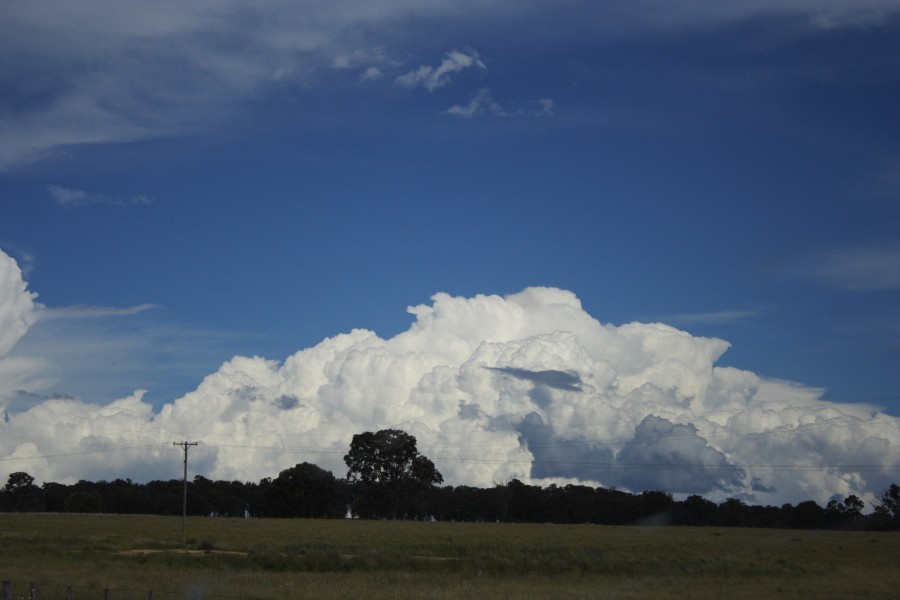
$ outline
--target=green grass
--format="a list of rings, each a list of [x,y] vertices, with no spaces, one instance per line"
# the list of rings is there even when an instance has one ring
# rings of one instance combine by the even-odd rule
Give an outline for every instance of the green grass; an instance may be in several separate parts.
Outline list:
[[[84,588],[76,597],[103,597],[92,590],[154,590],[157,598],[182,598],[193,589],[203,589],[204,597],[221,596],[280,599],[303,598],[650,598],[758,598],[762,596],[822,598],[892,598],[900,587],[900,535],[891,533],[760,530],[752,529],[613,527],[591,525],[481,524],[336,520],[302,520],[191,518],[187,528],[189,554],[183,551],[181,519],[171,517],[0,513],[0,579],[35,583],[47,589]],[[123,591],[112,598],[146,597],[146,592],[128,596]]]

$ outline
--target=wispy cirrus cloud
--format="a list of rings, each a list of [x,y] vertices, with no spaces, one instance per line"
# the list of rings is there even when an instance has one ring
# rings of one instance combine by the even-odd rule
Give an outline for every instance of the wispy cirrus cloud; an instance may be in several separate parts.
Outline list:
[[[498,116],[507,116],[508,114],[492,97],[488,89],[480,89],[468,104],[462,105],[454,105],[445,111],[446,114],[462,118],[469,119],[485,114],[490,114]]]
[[[683,313],[670,315],[662,319],[664,322],[679,325],[704,324],[728,324],[759,316],[764,312],[760,309],[745,309],[743,310],[726,310],[697,313]]]
[[[858,187],[863,194],[873,194],[900,203],[900,156],[893,156],[886,160],[884,164],[877,169],[869,181]]]
[[[384,74],[382,70],[378,67],[374,66],[370,66],[363,71],[359,76],[359,81],[372,81],[383,78]]]
[[[453,50],[446,53],[444,60],[436,67],[423,65],[414,70],[395,78],[395,84],[408,89],[414,89],[420,86],[431,92],[447,85],[450,81],[451,75],[470,68],[479,68],[486,71],[486,67],[474,50],[465,51]]]
[[[373,66],[388,66],[399,67],[401,63],[391,58],[382,45],[374,48],[365,48],[357,49],[351,52],[339,53],[332,61],[332,67],[336,69],[353,69],[358,68],[367,69]]]
[[[315,89],[320,68],[360,68],[362,82],[390,76],[399,68],[380,47],[396,43],[403,54],[433,50],[435,44],[451,44],[492,23],[501,24],[511,37],[591,40],[709,30],[756,19],[787,18],[809,26],[792,28],[802,34],[844,27],[876,27],[900,11],[899,0],[823,0],[668,3],[657,0],[636,0],[626,3],[572,0],[564,11],[548,0],[514,3],[478,2],[474,0],[436,0],[424,3],[349,0],[338,4],[279,0],[252,6],[236,0],[204,1],[176,4],[161,12],[155,2],[132,1],[111,12],[102,0],[83,0],[77,3],[49,0],[38,11],[29,3],[4,3],[0,31],[0,86],[5,90],[0,104],[0,170],[8,170],[69,152],[83,145],[131,142],[201,130],[228,116],[245,99],[265,97],[281,84],[298,83],[304,90]],[[474,52],[451,51],[438,66],[424,65],[399,76],[397,85],[433,91],[447,84],[460,70],[485,67]],[[430,26],[441,34],[413,48],[406,34]],[[360,39],[370,40],[375,50],[355,51]]]
[[[900,242],[885,243],[844,247],[809,254],[795,258],[787,263],[782,270],[785,276],[799,280],[844,290],[862,292],[900,289]]]
[[[65,207],[78,207],[97,204],[105,204],[122,206],[131,205],[144,205],[152,203],[152,199],[144,195],[138,195],[127,197],[113,197],[102,194],[89,192],[82,190],[62,187],[55,185],[51,185],[46,188],[48,192],[58,205]]]
[[[151,397],[158,402],[176,397],[197,386],[196,374],[215,367],[235,354],[235,347],[258,341],[259,337],[204,329],[185,324],[174,324],[168,321],[166,315],[152,307],[137,306],[118,309],[107,307],[72,307],[38,310],[36,320],[6,360],[39,360],[43,368],[36,373],[43,377],[42,384],[29,384],[28,389],[40,393],[61,393],[85,399],[89,402],[107,401],[138,389],[148,389]]]
[[[517,116],[529,116],[538,117],[553,116],[555,109],[555,102],[548,98],[543,98],[531,103],[527,107],[511,112],[503,108],[492,96],[489,89],[485,88],[479,90],[467,104],[453,105],[444,112],[445,114],[466,119],[470,119],[485,115],[490,115],[502,117]]]
[[[555,111],[556,105],[555,101],[549,98],[542,98],[537,100],[532,108],[526,110],[525,112],[534,116],[552,116]]]
[[[73,319],[114,317],[135,315],[147,311],[161,308],[158,304],[145,303],[129,307],[114,307],[83,305],[74,305],[66,307],[52,308],[44,308],[40,313],[40,320],[55,319]]]
[[[30,291],[15,260],[0,248],[0,415],[11,393],[17,397],[15,405],[60,395],[83,398],[90,402],[110,400],[140,388],[151,388],[152,397],[174,398],[196,385],[196,372],[212,369],[235,354],[235,349],[265,336],[231,333],[169,322],[158,304],[146,303],[123,307],[88,305],[49,307],[37,301],[37,294]],[[16,390],[28,390],[33,396],[23,395]]]

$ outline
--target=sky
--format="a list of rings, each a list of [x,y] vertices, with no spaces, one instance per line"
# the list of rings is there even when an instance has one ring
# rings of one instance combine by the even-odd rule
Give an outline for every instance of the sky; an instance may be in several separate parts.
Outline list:
[[[208,477],[255,481],[306,460],[344,476],[342,457],[354,433],[388,427],[410,430],[450,484],[491,485],[515,478],[539,484],[574,482],[772,503],[857,494],[869,499],[900,478],[900,11],[899,0],[585,1],[425,1],[117,3],[89,0],[0,3],[0,413],[0,472],[28,471],[40,481],[179,477],[181,452],[172,441],[198,441],[191,469]]]

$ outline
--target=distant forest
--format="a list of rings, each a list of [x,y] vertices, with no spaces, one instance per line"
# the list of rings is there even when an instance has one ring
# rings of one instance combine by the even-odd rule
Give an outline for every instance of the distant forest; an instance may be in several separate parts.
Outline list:
[[[813,500],[778,507],[749,505],[734,497],[717,504],[694,494],[678,502],[667,492],[655,490],[635,494],[612,489],[575,485],[537,487],[515,480],[488,488],[461,486],[438,486],[444,479],[431,460],[418,452],[415,437],[401,430],[387,429],[354,435],[344,460],[349,469],[343,480],[316,465],[304,462],[282,471],[276,478],[263,478],[259,483],[213,480],[197,475],[189,482],[176,479],[139,484],[127,479],[92,482],[83,480],[71,485],[49,482],[37,487],[32,476],[24,472],[13,472],[0,492],[0,511],[181,515],[187,490],[187,514],[197,516],[301,518],[353,518],[491,522],[586,523],[617,525],[666,525],[868,530],[900,529],[900,486],[893,484],[878,497],[872,512],[864,514],[865,503],[853,494],[841,501],[831,500],[824,508]]]
[[[879,499],[871,513],[863,515],[864,503],[852,494],[843,501],[831,500],[825,508],[812,500],[778,507],[749,505],[734,497],[717,504],[694,494],[679,502],[660,490],[634,494],[616,490],[577,485],[538,487],[515,480],[486,489],[462,486],[422,486],[393,492],[384,486],[335,478],[332,473],[310,463],[302,463],[257,483],[211,480],[198,475],[187,483],[187,514],[234,517],[341,518],[348,516],[377,519],[434,519],[444,521],[477,521],[668,525],[867,530],[900,529],[900,486],[892,485]],[[38,487],[28,473],[14,472],[0,492],[0,508],[5,511],[181,515],[183,498],[183,482],[177,479],[140,484],[127,479],[94,482],[82,481],[69,485],[48,482]]]

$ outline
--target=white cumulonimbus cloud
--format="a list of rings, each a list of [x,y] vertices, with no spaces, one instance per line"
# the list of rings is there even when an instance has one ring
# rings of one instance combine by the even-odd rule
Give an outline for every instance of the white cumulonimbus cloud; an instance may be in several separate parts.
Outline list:
[[[0,389],[0,455],[7,472],[27,471],[41,481],[67,482],[128,477],[138,481],[178,476],[180,451],[172,441],[188,440],[201,442],[191,453],[191,470],[213,479],[256,481],[302,461],[314,462],[340,476],[345,472],[342,458],[354,433],[397,427],[417,436],[420,450],[434,461],[448,484],[490,486],[516,478],[535,484],[576,482],[633,490],[660,489],[678,494],[700,494],[712,499],[738,497],[761,504],[817,500],[853,493],[869,499],[896,479],[900,456],[898,420],[868,406],[821,401],[821,390],[763,378],[751,372],[715,365],[730,344],[654,323],[602,324],[586,312],[573,292],[537,286],[509,296],[481,295],[469,298],[436,293],[431,304],[408,308],[414,320],[407,330],[387,340],[368,330],[356,330],[326,339],[281,361],[237,356],[203,379],[195,390],[157,410],[143,399],[143,390],[104,405],[66,396],[45,397],[33,370],[40,362],[7,364],[9,351],[40,313],[14,260],[0,251],[0,313],[3,381],[18,382]]]

